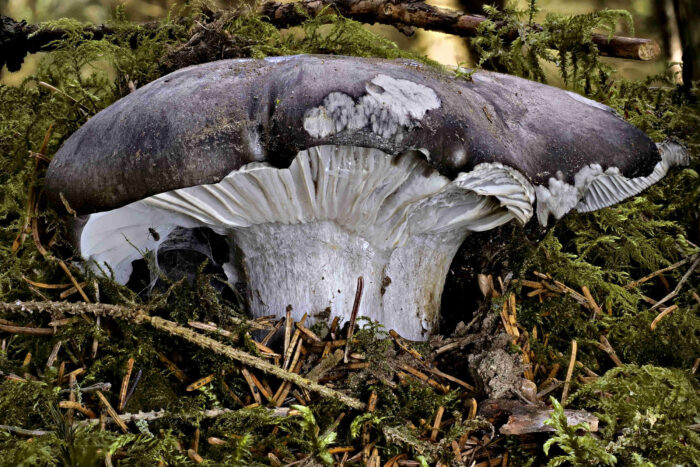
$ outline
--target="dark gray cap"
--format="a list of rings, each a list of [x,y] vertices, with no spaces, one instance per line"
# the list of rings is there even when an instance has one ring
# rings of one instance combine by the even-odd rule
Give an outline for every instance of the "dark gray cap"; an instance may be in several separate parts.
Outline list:
[[[250,162],[263,161],[277,167],[287,167],[299,151],[315,146],[333,144],[377,148],[394,155],[418,149],[439,172],[451,178],[484,162],[498,162],[517,169],[536,187],[555,180],[572,186],[583,168],[596,166],[601,174],[612,168],[623,179],[649,175],[661,158],[656,145],[642,132],[620,118],[611,109],[573,93],[512,76],[478,71],[471,82],[411,61],[328,56],[293,56],[264,59],[243,59],[214,62],[179,70],[144,86],[94,116],[65,142],[50,164],[45,185],[51,202],[60,207],[59,192],[80,215],[109,210],[158,193],[185,187],[218,182],[229,173]]]

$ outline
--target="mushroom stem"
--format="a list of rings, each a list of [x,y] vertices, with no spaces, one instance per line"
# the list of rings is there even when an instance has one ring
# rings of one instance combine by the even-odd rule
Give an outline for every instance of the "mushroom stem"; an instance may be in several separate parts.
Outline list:
[[[364,287],[358,314],[380,322],[412,340],[424,340],[437,321],[443,285],[452,259],[467,233],[458,231],[439,235],[421,235],[409,238],[403,246],[388,250],[378,248],[361,236],[351,234],[333,221],[321,221],[304,224],[262,224],[235,231],[230,240],[240,253],[241,272],[239,277],[247,284],[250,309],[254,316],[279,315],[291,304],[293,318],[297,321],[305,313],[313,314],[329,310],[332,316],[340,316],[345,323],[350,320],[353,308],[356,277],[363,276]]]

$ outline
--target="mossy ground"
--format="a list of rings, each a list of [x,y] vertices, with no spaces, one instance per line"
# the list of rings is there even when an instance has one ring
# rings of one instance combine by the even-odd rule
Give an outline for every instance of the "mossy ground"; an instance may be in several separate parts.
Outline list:
[[[638,82],[616,80],[613,71],[599,63],[589,32],[625,15],[619,11],[573,18],[551,17],[539,31],[529,30],[529,12],[492,12],[492,16],[518,27],[529,38],[507,45],[493,24],[485,23],[475,45],[483,58],[482,65],[543,81],[542,60],[555,61],[571,88],[611,106],[657,141],[672,137],[684,143],[691,151],[691,167],[676,171],[642,195],[597,213],[569,215],[536,244],[519,243],[496,258],[520,279],[532,279],[536,269],[577,290],[586,285],[605,313],[597,317],[565,294],[542,300],[513,284],[506,291],[518,294],[518,323],[529,330],[534,363],[547,370],[559,363],[558,379],[564,379],[572,338],[580,344],[577,359],[602,377],[584,384],[575,369],[570,407],[592,410],[602,418],[598,441],[557,424],[557,439],[549,455],[576,463],[586,459],[628,465],[699,464],[700,440],[689,426],[697,424],[700,411],[697,377],[691,370],[700,352],[700,304],[691,292],[700,290],[698,274],[692,274],[672,303],[679,306],[652,331],[649,325],[659,311],[650,311],[645,296],[659,300],[686,274],[688,264],[636,287],[626,289],[625,284],[698,252],[700,229],[700,107],[697,87],[677,88],[665,75]],[[247,465],[270,463],[267,452],[289,460],[296,453],[313,454],[318,462],[327,462],[329,446],[362,446],[356,432],[365,426],[384,460],[403,452],[427,462],[452,461],[451,441],[485,428],[486,423],[467,420],[471,394],[458,390],[442,396],[426,385],[410,382],[392,389],[380,380],[392,368],[357,373],[348,384],[357,398],[366,401],[373,390],[378,396],[377,411],[368,416],[348,412],[335,401],[317,401],[298,417],[276,418],[263,408],[240,409],[250,393],[238,367],[230,361],[146,328],[118,321],[96,322],[77,319],[54,335],[41,337],[1,334],[0,372],[34,376],[37,381],[19,382],[5,379],[0,382],[0,424],[24,428],[52,430],[53,434],[25,439],[0,429],[0,465],[90,465],[102,463],[107,451],[124,465],[183,464],[193,462],[178,447],[178,442],[191,439],[198,428],[202,440],[215,435],[226,442],[218,446],[201,443],[200,454],[210,464]],[[206,16],[205,9],[190,7],[148,31],[131,23],[118,11],[112,25],[118,32],[108,40],[85,41],[79,24],[66,20],[46,25],[73,31],[44,57],[37,73],[16,87],[0,86],[0,301],[58,299],[59,291],[37,287],[27,280],[49,285],[68,282],[57,258],[71,265],[76,261],[59,214],[45,207],[41,186],[46,165],[35,154],[47,139],[43,155],[50,158],[65,139],[90,117],[130,91],[130,86],[143,86],[173,66],[171,54],[188,41]],[[370,33],[357,22],[329,16],[309,20],[292,32],[279,30],[252,14],[240,14],[220,17],[215,26],[242,45],[238,54],[253,57],[302,53],[321,53],[421,59]],[[169,415],[155,422],[138,424],[138,435],[69,426],[57,403],[65,398],[54,383],[59,368],[43,366],[56,343],[62,341],[59,359],[72,368],[85,367],[79,385],[110,381],[116,394],[128,359],[133,357],[142,379],[124,411],[133,412],[166,409]],[[83,283],[87,295],[108,304],[147,305],[152,312],[182,323],[192,319],[228,325],[226,317],[243,313],[236,305],[223,301],[203,275],[195,284],[177,282],[146,304],[133,292],[71,266],[72,273]],[[357,348],[380,367],[385,354],[393,349],[384,332],[370,323],[359,335]],[[440,405],[456,419],[437,445],[421,439],[408,427],[429,423]],[[211,384],[189,393],[162,361],[163,354],[174,361],[190,382],[210,374],[217,376]],[[467,295],[473,278],[457,257],[451,287]],[[517,438],[503,443],[517,460],[525,451],[538,462],[548,462],[542,449],[523,451]],[[616,367],[597,343],[604,334],[626,366]],[[18,324],[47,325],[49,316],[2,316]],[[214,419],[202,419],[201,410],[224,407],[239,409]],[[232,329],[240,338],[226,341],[255,353],[243,329]],[[44,257],[33,240],[33,232],[51,253]],[[514,228],[503,234],[522,239],[522,232]],[[90,356],[94,340],[98,342],[97,358]],[[348,415],[336,426],[334,422],[344,411]]]

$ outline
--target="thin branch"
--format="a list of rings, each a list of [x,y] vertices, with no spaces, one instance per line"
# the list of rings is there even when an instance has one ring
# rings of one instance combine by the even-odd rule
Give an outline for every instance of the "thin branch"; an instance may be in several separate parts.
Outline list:
[[[563,408],[566,405],[570,384],[571,379],[576,361],[577,347],[577,342],[574,338],[571,345],[571,357],[564,384],[563,392],[561,398],[561,404]]]
[[[657,270],[650,274],[639,279],[629,283],[625,285],[625,289],[630,289],[634,288],[643,283],[655,277],[664,273],[675,269],[685,264],[693,259],[693,256],[689,256],[667,267]]]
[[[270,1],[263,4],[258,12],[268,17],[270,22],[279,28],[294,26],[302,23],[308,16],[315,17],[328,6],[331,12],[336,12],[344,16],[363,23],[378,23],[392,25],[401,30],[407,27],[416,27],[464,37],[476,37],[479,25],[488,19],[482,16],[466,14],[462,12],[430,5],[420,1],[380,0],[303,0],[298,2],[284,3]],[[596,45],[601,55],[619,58],[642,60],[652,60],[660,54],[660,47],[655,41],[648,39],[614,36],[610,38],[605,34],[593,34],[592,40]],[[512,31],[507,38],[514,40],[517,36],[517,31]],[[533,24],[534,29],[540,27]]]
[[[487,18],[477,15],[471,15],[458,11],[429,5],[421,1],[381,0],[303,0],[292,3],[269,1],[262,4],[256,13],[280,29],[300,25],[310,17],[316,17],[323,11],[327,13],[336,13],[360,22],[370,24],[378,23],[390,25],[405,33],[411,33],[414,27],[465,37],[476,37],[479,27]],[[6,16],[0,16],[0,67],[6,64],[11,72],[19,70],[26,55],[49,50],[55,47],[55,42],[68,36],[66,30],[41,24],[28,24],[24,21],[18,22]],[[656,42],[650,39],[615,36],[592,34],[592,40],[601,55],[624,59],[651,60],[659,56],[660,48]],[[84,40],[101,40],[115,35],[117,31],[109,25],[102,24],[85,27],[81,33]],[[134,31],[149,35],[155,35],[161,26],[156,20],[135,26]],[[209,12],[207,19],[210,23],[219,18],[221,14]],[[518,32],[514,30],[506,34],[506,39],[513,40],[517,38]],[[137,47],[137,34],[132,34],[131,47]],[[536,30],[539,25],[532,25]]]
[[[4,425],[0,425],[0,430],[3,430],[22,436],[32,437],[37,436],[41,436],[52,433],[52,431],[38,430],[32,430],[24,429],[19,427]]]
[[[46,328],[24,327],[8,325],[4,324],[0,324],[0,331],[9,333],[14,334],[37,335],[53,335],[56,331],[52,328]]]
[[[689,278],[692,273],[697,267],[700,262],[700,253],[696,254],[693,262],[691,266],[678,283],[674,290],[660,300],[650,308],[650,312],[659,307],[664,303],[678,295],[683,285]]]
[[[345,349],[344,356],[344,363],[348,364],[348,357],[355,326],[363,291],[363,278],[361,275],[357,280],[356,293],[352,310],[348,329],[347,333]]]
[[[111,383],[105,382],[107,383],[97,383],[93,385],[79,388],[76,388],[75,390],[84,394],[89,393],[93,393],[99,391],[110,391],[111,387]],[[59,391],[60,396],[61,395],[72,393],[73,389],[63,389]]]

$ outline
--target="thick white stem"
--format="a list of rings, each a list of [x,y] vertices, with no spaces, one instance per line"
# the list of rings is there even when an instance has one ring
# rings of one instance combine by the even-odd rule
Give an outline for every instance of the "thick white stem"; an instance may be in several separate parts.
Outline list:
[[[328,310],[327,316],[340,316],[344,321],[349,320],[354,300],[357,277],[362,276],[365,284],[358,316],[366,316],[394,329],[407,339],[422,340],[435,325],[439,315],[441,293],[450,263],[466,232],[455,232],[411,237],[403,246],[386,250],[378,249],[365,239],[347,231],[331,220],[306,224],[263,224],[232,232],[230,237],[240,253],[241,274],[248,286],[249,304],[255,316],[273,315],[282,316],[288,305],[292,307],[294,319],[300,319],[305,312],[312,316]]]

